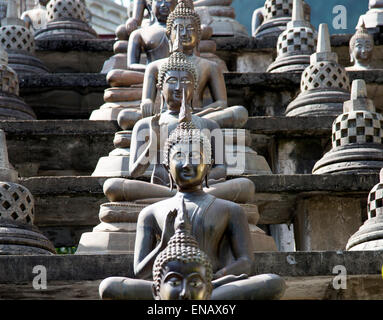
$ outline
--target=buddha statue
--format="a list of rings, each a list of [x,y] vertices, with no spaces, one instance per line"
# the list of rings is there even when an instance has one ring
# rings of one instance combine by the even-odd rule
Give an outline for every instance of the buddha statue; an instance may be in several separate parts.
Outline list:
[[[196,114],[202,117],[214,120],[223,128],[241,128],[246,122],[248,118],[248,111],[243,107],[238,105],[227,109],[227,93],[222,69],[214,62],[200,57],[198,51],[198,47],[201,36],[201,25],[199,16],[193,9],[187,6],[184,2],[180,2],[175,9],[169,16],[167,22],[167,33],[171,47],[171,52],[182,52],[192,61],[196,68],[199,81],[192,102],[192,107]],[[146,69],[144,78],[141,107],[142,118],[152,116],[160,112],[157,105],[155,105],[157,94],[157,88],[158,74],[162,64],[166,62],[168,58],[155,61],[149,64]],[[124,130],[133,128],[131,118],[136,119],[135,111],[127,109],[120,112],[119,117],[119,124]],[[204,95],[206,90],[210,90],[211,101],[208,105],[204,105]]]
[[[228,154],[236,152],[231,158],[235,162],[233,170],[239,170],[231,175],[239,175],[243,173],[243,161],[248,165],[245,146],[245,138],[241,140],[242,129],[232,130],[232,138],[231,143],[222,132],[217,123],[213,120],[201,118],[191,114],[191,101],[198,82],[197,73],[193,65],[183,53],[176,52],[161,66],[158,85],[161,92],[161,99],[166,109],[160,114],[139,120],[135,125],[133,131],[122,131],[117,133],[114,141],[116,148],[108,156],[100,158],[95,171],[91,176],[106,177],[114,177],[105,181],[103,187],[104,193],[110,202],[101,205],[99,214],[100,224],[94,227],[92,232],[84,233],[81,237],[76,254],[103,253],[127,253],[133,251],[134,240],[138,213],[148,205],[173,196],[175,192],[172,187],[174,185],[162,163],[163,148],[165,140],[178,124],[179,117],[189,119],[198,128],[204,130],[211,140],[213,151],[212,155],[213,161],[205,182],[205,192],[220,198],[236,202],[245,208],[250,226],[252,242],[263,237],[262,246],[256,246],[257,250],[269,250],[275,247],[274,240],[264,234],[256,226],[259,216],[257,207],[253,200],[255,195],[254,185],[249,179],[241,177],[225,181],[231,161],[226,161]],[[248,168],[259,172],[267,167],[261,167],[259,159],[255,159],[255,163],[250,162],[254,167]],[[151,183],[141,179],[151,177]],[[268,168],[267,162],[261,157]],[[140,180],[131,180],[135,178]]]
[[[175,52],[161,66],[158,76],[158,88],[160,89],[163,112],[140,120],[134,126],[131,139],[129,166],[130,176],[134,178],[142,176],[148,168],[150,164],[154,164],[151,180],[152,184],[141,181],[130,180],[121,178],[110,178],[104,184],[104,193],[110,201],[135,201],[133,200],[173,196],[173,192],[168,189],[170,182],[169,175],[161,164],[161,159],[164,141],[177,125],[180,113],[190,113],[191,120],[198,128],[209,131],[216,141],[213,145],[214,152],[212,169],[209,175],[210,184],[216,184],[214,189],[219,195],[221,191],[225,190],[220,196],[224,197],[229,196],[230,200],[245,203],[251,200],[254,187],[250,180],[242,178],[225,181],[226,173],[226,167],[224,157],[224,151],[223,136],[219,126],[215,121],[207,118],[202,118],[196,115],[191,115],[191,105],[195,90],[199,82],[197,70],[191,62],[183,53]],[[231,197],[234,193],[226,193],[227,189],[233,183],[237,192],[234,198]]]
[[[174,9],[177,3],[177,0],[153,0],[151,6],[152,22],[149,26],[141,28],[132,32],[129,38],[127,54],[127,66],[129,70],[145,72],[146,66],[140,63],[141,52],[146,52],[147,62],[149,63],[156,60],[168,57],[169,53],[169,46],[166,34],[166,21],[169,15]]]
[[[350,56],[350,60],[353,65],[346,68],[347,71],[358,70],[366,70],[373,69],[372,62],[373,53],[374,45],[374,40],[372,35],[368,33],[363,23],[360,28],[358,28],[355,34],[351,37],[349,47]]]
[[[206,300],[210,299],[213,287],[212,285],[213,271],[210,260],[206,254],[200,250],[197,241],[190,233],[190,222],[186,213],[184,200],[182,208],[178,214],[182,214],[177,227],[175,227],[175,233],[170,239],[165,249],[159,253],[154,262],[153,269],[153,296],[155,300]]]
[[[177,193],[171,198],[152,204],[141,211],[138,217],[134,256],[134,272],[137,279],[132,279],[121,277],[111,277],[102,281],[99,287],[99,292],[102,299],[152,299],[153,282],[151,280],[153,273],[153,267],[158,256],[166,247],[177,229],[184,223],[189,226],[191,235],[196,239],[199,247],[210,259],[213,272],[213,290],[211,299],[277,299],[281,297],[285,290],[284,280],[278,276],[273,274],[250,276],[253,271],[253,251],[249,228],[245,213],[240,206],[232,202],[217,198],[205,192],[202,186],[211,167],[213,154],[209,139],[202,130],[197,129],[190,120],[190,116],[185,115],[166,141],[164,151],[164,165],[177,189]],[[155,289],[159,287],[154,283]],[[154,271],[156,275],[157,267]]]
[[[33,9],[25,11],[21,16],[21,19],[25,21],[25,25],[27,29],[34,33],[38,30],[39,30],[46,27],[47,21],[47,15],[46,4],[50,1],[48,0],[35,0],[35,5]]]

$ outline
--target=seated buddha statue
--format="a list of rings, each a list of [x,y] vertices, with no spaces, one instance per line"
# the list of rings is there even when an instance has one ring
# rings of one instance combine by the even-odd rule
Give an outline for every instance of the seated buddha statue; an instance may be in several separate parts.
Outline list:
[[[253,202],[254,192],[254,185],[248,178],[238,178],[226,181],[226,168],[223,135],[218,124],[212,120],[191,114],[191,104],[198,81],[198,74],[195,67],[183,53],[174,52],[161,67],[158,77],[158,85],[161,95],[162,109],[166,108],[165,112],[139,120],[134,126],[131,138],[129,168],[130,176],[134,178],[141,177],[151,164],[155,164],[152,172],[151,183],[121,178],[109,178],[103,185],[104,193],[111,202],[128,201],[170,197],[175,194],[171,187],[171,180],[161,161],[164,142],[172,131],[176,128],[180,116],[188,118],[195,126],[209,134],[213,147],[213,164],[206,182],[212,186],[206,191],[218,197],[241,203]]]
[[[173,11],[177,3],[177,0],[153,0],[151,7],[151,25],[139,29],[132,32],[129,39],[127,54],[127,69],[144,72],[147,65],[140,64],[140,59],[142,51],[146,53],[147,61],[149,63],[156,60],[168,57],[169,55],[169,46],[168,39],[166,35],[166,20],[171,11]]]
[[[227,109],[227,96],[226,87],[222,70],[216,62],[206,59],[200,57],[198,49],[199,42],[201,38],[201,24],[199,15],[185,2],[179,2],[175,9],[169,16],[167,22],[167,35],[170,42],[171,52],[183,52],[193,63],[197,71],[198,79],[198,84],[192,100],[192,107],[196,115],[214,120],[223,128],[241,128],[246,122],[248,118],[248,111],[242,106],[234,106]],[[147,65],[144,77],[141,106],[142,118],[148,117],[160,112],[155,106],[155,102],[157,95],[157,88],[158,76],[161,65],[165,63],[169,58],[165,58],[153,62]],[[131,110],[122,110],[119,115],[119,124],[124,130],[130,128],[125,124],[130,124]],[[206,90],[210,91],[211,101],[208,105],[204,105],[204,95]]]
[[[365,27],[363,23],[357,30],[355,34],[351,37],[349,47],[350,56],[350,60],[353,65],[346,68],[347,71],[354,70],[364,70],[373,69],[372,61],[374,45],[374,40],[372,35],[368,33],[367,29]]]
[[[182,214],[179,220],[177,227],[175,225],[175,233],[170,239],[165,249],[158,254],[154,262],[153,269],[153,283],[152,287],[154,300],[206,300],[210,299],[213,287],[212,285],[213,271],[210,260],[206,254],[200,249],[196,240],[190,233],[190,224],[186,213],[184,200],[182,210],[176,215]]]
[[[195,127],[188,117],[184,116],[166,141],[164,149],[164,166],[175,184],[178,192],[172,197],[153,204],[143,209],[138,216],[134,256],[134,272],[137,279],[133,279],[122,277],[111,277],[102,281],[99,287],[99,292],[102,299],[153,299],[152,293],[153,287],[152,275],[157,273],[156,260],[161,252],[166,248],[175,232],[183,224],[189,225],[190,234],[196,239],[199,249],[205,252],[211,263],[213,275],[211,299],[246,299],[250,300],[259,299],[279,299],[285,291],[285,281],[276,274],[267,274],[252,276],[254,259],[249,227],[244,210],[236,203],[218,198],[204,191],[203,184],[212,166],[212,151],[210,140],[203,131]]]

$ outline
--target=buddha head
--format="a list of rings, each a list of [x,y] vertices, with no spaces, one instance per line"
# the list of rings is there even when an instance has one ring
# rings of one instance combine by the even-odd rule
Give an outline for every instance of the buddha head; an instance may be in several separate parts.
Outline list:
[[[172,189],[174,181],[179,191],[194,191],[202,189],[204,178],[207,186],[207,176],[212,166],[211,149],[211,144],[209,138],[201,130],[196,128],[192,122],[187,119],[191,117],[186,116],[182,119],[186,119],[186,121],[181,121],[175,129],[171,133],[165,143],[164,150],[164,157],[163,164],[169,173],[169,177],[171,182],[170,188]]]
[[[162,23],[166,23],[167,19],[169,15],[175,8],[177,4],[177,0],[151,0],[151,10],[154,16],[157,18],[158,22]]]
[[[179,2],[175,9],[169,16],[167,22],[167,29],[166,33],[170,41],[171,48],[170,51],[173,52],[179,51],[180,52],[193,52],[194,48],[198,48],[199,42],[201,38],[201,21],[199,15],[195,12],[193,8],[189,3],[189,1],[179,1]]]
[[[166,62],[162,64],[159,71],[157,87],[161,92],[161,109],[164,109],[165,103],[169,110],[179,111],[181,107],[184,95],[185,103],[191,107],[194,91],[197,87],[198,83],[198,78],[196,70],[192,62],[190,62],[184,54],[180,52],[175,52],[170,56]]]
[[[199,249],[198,244],[194,237],[190,235],[189,231],[185,227],[185,223],[180,223],[177,228],[174,234],[169,241],[166,248],[156,257],[153,267],[153,295],[156,300],[208,300],[212,292],[212,279],[213,275],[212,266],[208,257],[204,252]]]
[[[373,51],[374,45],[374,41],[373,36],[368,33],[366,28],[362,25],[351,38],[349,47],[351,64],[352,63],[356,64],[354,65],[363,68],[363,67],[367,68],[371,62],[372,58]]]

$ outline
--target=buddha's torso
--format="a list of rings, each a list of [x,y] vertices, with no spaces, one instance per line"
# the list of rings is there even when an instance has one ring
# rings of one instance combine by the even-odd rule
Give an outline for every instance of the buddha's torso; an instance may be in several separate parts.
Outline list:
[[[162,25],[158,24],[154,24],[140,30],[141,32],[141,36],[143,43],[143,49],[147,56],[147,62],[149,63],[156,60],[166,58],[169,54],[169,46],[168,39],[166,35],[166,28]]]
[[[188,216],[191,223],[191,233],[196,239],[201,250],[205,252],[209,257],[213,265],[213,269],[216,271],[221,268],[230,263],[233,259],[232,253],[230,247],[227,230],[229,218],[229,213],[223,209],[219,204],[219,199],[202,191],[191,194],[184,194],[178,193],[173,197],[162,202],[162,208],[166,207],[166,210],[158,209],[156,218],[160,233],[162,234],[163,228],[163,222],[165,221],[166,215],[169,211],[180,207],[181,195],[183,195]],[[173,229],[171,234],[167,235],[167,242],[174,233]]]

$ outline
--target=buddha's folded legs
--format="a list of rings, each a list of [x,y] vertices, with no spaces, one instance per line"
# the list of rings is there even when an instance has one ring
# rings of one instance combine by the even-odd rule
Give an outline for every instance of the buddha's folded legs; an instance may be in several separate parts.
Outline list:
[[[105,279],[100,283],[99,288],[99,294],[101,299],[110,300],[153,300],[152,287],[152,281],[143,280],[139,279],[134,279],[123,277],[110,277]]]
[[[285,281],[277,275],[273,274],[261,274],[263,275],[252,276],[247,279],[231,282],[214,289],[210,300],[263,300],[280,299],[284,294],[286,287]],[[152,281],[138,279],[134,279],[122,277],[109,277],[101,282],[99,288],[99,294],[102,299],[125,300],[153,300],[152,289]]]
[[[161,198],[165,198],[173,196],[177,190],[170,191],[169,187],[136,180],[132,180],[121,178],[111,178],[106,180],[103,186],[103,191],[110,202],[127,201],[133,201],[145,199]],[[246,178],[237,178],[211,185],[207,188],[203,188],[205,192],[222,199],[239,203],[249,203],[253,202],[255,191],[254,185],[252,181]]]
[[[249,279],[240,280],[223,285],[213,290],[211,300],[273,300],[280,299],[284,294],[286,287],[285,281],[280,276],[273,274],[263,274],[247,278]]]

